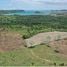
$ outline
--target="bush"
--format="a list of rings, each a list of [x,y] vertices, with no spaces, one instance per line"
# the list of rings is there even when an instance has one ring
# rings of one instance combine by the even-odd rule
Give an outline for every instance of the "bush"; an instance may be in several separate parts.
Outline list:
[[[45,43],[41,43],[40,45],[45,45]]]
[[[46,45],[48,47],[52,47],[50,45]]]
[[[28,48],[34,48],[36,46],[31,46]]]
[[[57,53],[59,53],[59,51],[57,50],[53,50]]]
[[[59,64],[59,66],[64,66],[64,63],[60,63],[62,64]]]
[[[27,47],[27,45],[24,45],[24,47]]]
[[[26,35],[23,35],[22,38],[25,39],[30,38]]]
[[[33,61],[32,64],[31,62],[32,66],[34,65]]]
[[[56,66],[56,63],[54,63],[54,66]]]

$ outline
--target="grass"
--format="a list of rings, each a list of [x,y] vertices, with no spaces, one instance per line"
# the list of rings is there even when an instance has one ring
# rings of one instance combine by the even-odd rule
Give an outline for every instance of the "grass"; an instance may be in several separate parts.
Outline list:
[[[8,52],[10,51],[6,52],[0,53],[0,66],[3,66],[1,65],[6,66],[39,66],[50,65],[54,65],[55,62],[57,65],[58,65],[62,63],[67,64],[67,59],[60,56],[54,52],[51,48],[46,46],[47,45],[39,45],[41,46],[37,46],[34,48],[24,48],[12,51]],[[34,54],[44,59],[50,60],[51,62],[52,63],[47,62],[36,57],[32,55],[31,50],[35,53]]]
[[[39,45],[41,46],[36,46],[38,47],[33,49],[33,50],[35,54],[44,59],[45,58],[49,60],[51,60],[51,62],[56,62],[58,66],[60,63],[65,63],[66,65],[67,61],[67,59],[62,57],[58,54],[54,52],[54,50],[50,47],[45,46],[47,45]],[[40,50],[39,51],[39,49],[40,49]],[[65,62],[65,61],[66,61],[66,62]]]

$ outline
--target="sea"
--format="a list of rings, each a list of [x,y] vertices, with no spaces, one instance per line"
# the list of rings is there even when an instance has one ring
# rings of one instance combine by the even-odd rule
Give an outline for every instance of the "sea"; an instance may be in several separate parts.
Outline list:
[[[3,15],[48,15],[60,13],[67,13],[67,10],[50,10],[38,11],[34,11],[28,10],[30,11],[22,10],[15,10],[17,11],[11,10],[13,11],[9,11]]]
[[[51,11],[15,11],[17,12],[13,12],[5,14],[3,15],[47,15],[51,13]]]

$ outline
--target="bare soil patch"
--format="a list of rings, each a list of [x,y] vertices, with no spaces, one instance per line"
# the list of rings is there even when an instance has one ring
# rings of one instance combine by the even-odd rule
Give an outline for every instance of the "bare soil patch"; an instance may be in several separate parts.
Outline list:
[[[3,51],[7,51],[14,50],[20,48],[22,48],[24,43],[24,41],[21,36],[20,34],[11,32],[7,32],[3,31],[5,32],[0,32],[0,52]]]
[[[36,45],[45,44],[46,45],[47,43],[49,47],[50,46],[53,50],[54,49],[55,52],[61,54],[67,55],[67,32],[60,32],[54,31],[56,32],[52,32],[40,33],[38,34],[33,36],[33,37],[26,39],[25,39],[27,47],[36,46]]]
[[[50,42],[50,44],[49,44],[54,50],[59,51],[60,55],[61,54],[67,55],[67,39],[62,39],[64,40],[61,40]]]
[[[40,33],[36,35],[33,36],[33,37],[26,39],[25,38],[26,44],[26,46],[29,47],[39,45],[43,43],[48,43],[52,41],[55,41],[61,39],[67,38],[67,32],[46,32],[44,33]]]

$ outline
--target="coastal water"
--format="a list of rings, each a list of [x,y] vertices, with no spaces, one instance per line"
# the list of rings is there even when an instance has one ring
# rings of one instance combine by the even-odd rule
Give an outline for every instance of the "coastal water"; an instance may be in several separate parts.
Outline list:
[[[50,11],[19,11],[15,12],[13,14],[13,12],[5,14],[3,15],[46,15],[50,14]]]
[[[39,11],[27,10],[29,11],[25,10],[6,10],[4,11],[0,11],[0,15],[47,15],[56,14],[60,14],[67,13],[67,10],[47,10]]]

